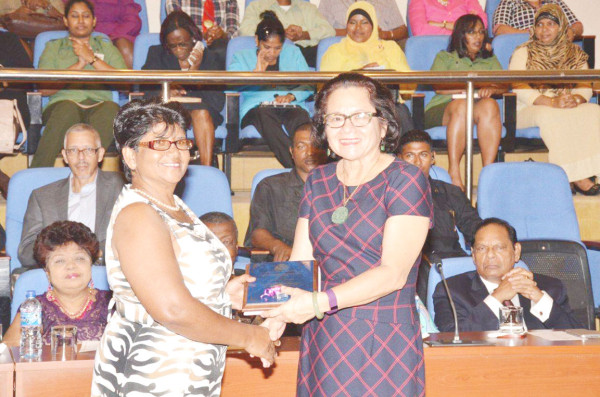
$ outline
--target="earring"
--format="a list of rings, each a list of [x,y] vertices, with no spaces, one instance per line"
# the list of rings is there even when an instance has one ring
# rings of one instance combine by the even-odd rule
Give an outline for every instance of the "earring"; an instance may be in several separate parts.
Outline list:
[[[329,156],[330,158],[331,152],[331,151],[329,147],[328,146],[326,153],[328,158]]]
[[[91,279],[89,284],[88,287],[91,290],[95,289],[94,288],[94,283],[92,279]]]
[[[380,150],[381,152],[385,152],[385,143],[383,139],[382,139],[380,143]]]

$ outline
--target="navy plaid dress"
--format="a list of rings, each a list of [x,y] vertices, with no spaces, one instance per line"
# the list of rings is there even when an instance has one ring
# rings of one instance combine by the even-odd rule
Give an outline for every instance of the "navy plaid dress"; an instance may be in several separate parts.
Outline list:
[[[415,305],[415,287],[419,257],[413,266],[404,288],[365,305],[344,309],[319,321],[314,319],[304,326],[300,351],[297,396],[424,396],[424,364],[419,319]],[[336,286],[380,264],[384,225],[388,217],[396,215],[414,215],[432,218],[433,212],[430,189],[427,179],[416,167],[396,159],[374,179],[360,186],[348,204],[349,216],[343,225],[332,224],[331,215],[343,200],[343,184],[337,179],[335,163],[319,167],[310,174],[305,185],[299,216],[309,219],[309,232],[314,254],[322,272],[323,290]]]

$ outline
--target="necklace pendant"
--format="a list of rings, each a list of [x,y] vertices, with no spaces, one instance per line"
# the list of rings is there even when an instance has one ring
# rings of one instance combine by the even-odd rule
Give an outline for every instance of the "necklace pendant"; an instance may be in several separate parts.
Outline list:
[[[348,217],[349,213],[348,208],[345,206],[340,206],[332,213],[331,218],[332,222],[339,225],[345,223]]]

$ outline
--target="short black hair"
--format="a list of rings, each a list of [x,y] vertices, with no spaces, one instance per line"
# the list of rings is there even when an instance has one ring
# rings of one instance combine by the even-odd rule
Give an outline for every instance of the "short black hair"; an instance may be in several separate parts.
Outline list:
[[[400,137],[397,153],[401,154],[404,146],[411,143],[420,142],[428,144],[432,150],[432,140],[430,135],[426,132],[422,130],[414,129],[404,134]]]
[[[387,124],[387,131],[385,136],[382,141],[383,151],[387,153],[395,153],[401,133],[401,126],[398,119],[394,102],[390,90],[379,82],[362,74],[353,72],[348,72],[340,74],[327,82],[317,94],[315,97],[315,109],[313,119],[313,123],[312,136],[315,147],[326,149],[328,147],[325,130],[325,117],[327,114],[327,107],[329,98],[333,92],[340,88],[357,87],[365,89],[368,93],[370,103],[376,110],[376,116],[383,122]]]
[[[236,237],[238,232],[236,223],[234,219],[229,215],[225,213],[217,211],[213,211],[204,214],[199,218],[203,223],[220,224],[227,223],[231,223],[234,227]]]
[[[457,53],[461,58],[468,57],[468,53],[466,47],[466,43],[465,36],[467,32],[475,27],[478,22],[482,24],[484,31],[484,37],[481,48],[476,57],[485,59],[493,56],[493,51],[486,48],[489,41],[489,36],[482,19],[478,15],[468,14],[462,16],[455,21],[454,28],[452,32],[447,50],[449,52],[457,51]]]
[[[179,125],[183,131],[187,130],[191,121],[191,117],[188,111],[178,102],[173,102],[163,103],[160,98],[155,97],[150,99],[138,100],[133,100],[122,107],[116,116],[113,125],[113,132],[117,149],[121,155],[126,179],[131,181],[131,171],[125,162],[122,153],[123,147],[129,147],[136,150],[139,143],[145,135],[151,131],[153,126],[160,123],[166,123],[165,131],[175,125]]]
[[[67,17],[70,11],[74,4],[80,3],[84,3],[89,8],[91,12],[93,17],[95,17],[95,13],[94,4],[89,0],[69,0],[66,4],[64,10],[64,16]]]
[[[510,240],[513,246],[518,242],[516,229],[507,222],[499,218],[494,217],[490,217],[483,220],[478,224],[473,234],[473,240],[471,243],[472,247],[475,243],[476,236],[479,230],[487,226],[492,224],[500,226],[504,228],[507,232]]]
[[[268,10],[261,13],[260,16],[261,20],[258,24],[255,33],[259,41],[265,41],[274,36],[278,36],[282,44],[283,44],[285,40],[285,30],[282,24],[275,13],[272,10]]]
[[[161,25],[160,34],[160,41],[162,46],[167,50],[167,36],[174,31],[178,29],[185,29],[195,41],[202,41],[202,34],[200,30],[189,15],[180,10],[176,10],[168,14],[168,15]]]
[[[37,263],[46,268],[48,257],[54,250],[70,243],[74,243],[87,252],[90,257],[92,265],[98,260],[100,253],[100,248],[98,240],[95,234],[85,225],[81,223],[72,221],[56,221],[43,229],[38,235],[34,244],[34,257]]]

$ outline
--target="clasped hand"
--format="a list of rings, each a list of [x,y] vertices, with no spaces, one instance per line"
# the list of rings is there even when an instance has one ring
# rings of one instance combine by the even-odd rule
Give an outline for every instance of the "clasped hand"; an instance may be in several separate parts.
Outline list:
[[[498,301],[502,302],[506,300],[511,300],[516,294],[520,294],[526,298],[534,302],[538,302],[541,298],[543,294],[541,290],[537,287],[537,283],[533,279],[533,273],[522,268],[514,268],[503,276],[499,285],[491,295],[495,297]]]
[[[288,301],[274,309],[263,312],[261,316],[267,319],[265,322],[269,329],[272,340],[278,340],[285,328],[286,323],[302,324],[316,316],[315,315],[312,299],[312,293],[306,291],[301,289],[284,286],[281,286],[281,292],[290,295],[290,299]]]
[[[563,94],[552,99],[552,101],[553,107],[562,108],[573,108],[578,107],[579,103],[574,95],[568,94]]]
[[[298,41],[302,39],[302,35],[303,31],[302,27],[293,24],[288,26],[285,30],[285,37],[292,41]]]
[[[69,37],[72,43],[73,51],[78,58],[80,63],[82,67],[88,64],[93,61],[94,57],[94,53],[88,41],[82,41],[76,38]]]

